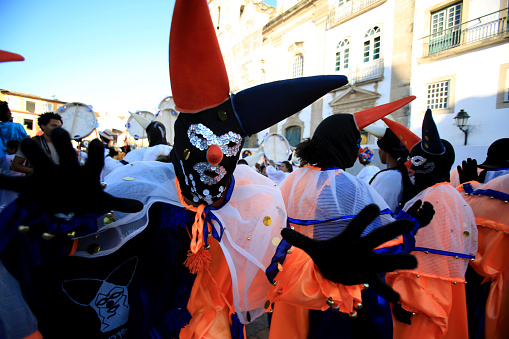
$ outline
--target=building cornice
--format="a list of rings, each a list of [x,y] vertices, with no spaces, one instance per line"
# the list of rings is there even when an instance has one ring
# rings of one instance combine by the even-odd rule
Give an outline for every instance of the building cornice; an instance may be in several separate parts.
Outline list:
[[[62,101],[54,99],[49,99],[43,98],[39,96],[28,94],[6,90],[0,90],[1,93],[5,95],[15,96],[19,97],[32,99],[50,102],[57,103],[66,104],[67,102]]]

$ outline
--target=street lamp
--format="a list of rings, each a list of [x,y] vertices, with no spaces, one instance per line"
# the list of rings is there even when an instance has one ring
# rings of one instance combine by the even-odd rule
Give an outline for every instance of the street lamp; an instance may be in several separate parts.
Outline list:
[[[467,124],[468,120],[470,117],[467,112],[466,112],[462,109],[461,109],[454,118],[456,123],[456,125],[465,135],[464,145],[467,145],[467,137],[469,129],[469,127]]]

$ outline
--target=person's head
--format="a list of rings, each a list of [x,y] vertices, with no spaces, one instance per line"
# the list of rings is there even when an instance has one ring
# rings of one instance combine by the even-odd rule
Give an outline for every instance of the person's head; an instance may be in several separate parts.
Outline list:
[[[301,161],[301,165],[314,165],[322,168],[333,167],[337,167],[345,169],[353,166],[357,157],[360,145],[361,138],[353,114],[337,114],[328,117],[321,122],[316,129],[312,138],[304,141],[297,145],[296,152]]]
[[[280,166],[280,169],[284,172],[286,172],[291,173],[293,170],[293,168],[289,161],[283,161]]]
[[[374,155],[372,150],[368,147],[366,147],[360,149],[358,158],[360,163],[364,166],[366,166],[370,164]]]
[[[56,114],[52,112],[46,112],[42,114],[41,114],[38,119],[38,124],[41,129],[47,137],[51,136],[51,132],[54,128],[61,127],[62,125],[62,117],[58,114]]]
[[[166,138],[166,130],[164,125],[160,122],[156,121],[152,121],[147,127],[146,129],[147,135],[149,142],[149,147],[155,146],[161,144],[166,145],[168,144]]]
[[[0,122],[9,122],[13,119],[12,118],[11,112],[6,101],[0,101]]]
[[[247,161],[243,159],[239,159],[241,160],[238,160],[237,164],[239,165],[243,164],[244,165],[248,165]]]
[[[6,142],[6,152],[9,154],[15,154],[17,151],[19,147],[20,143],[20,141],[16,140],[11,140]]]
[[[262,164],[261,166],[260,164],[260,173],[265,176],[267,176],[266,167],[266,166]]]
[[[420,142],[412,148],[410,155],[412,166],[411,164],[411,169],[414,173],[415,182],[415,186],[421,191],[440,182],[450,181],[450,171],[455,159],[455,152],[453,147],[447,140],[441,139],[441,141],[445,149],[444,154],[431,154],[425,151],[421,146],[422,142]]]
[[[104,131],[100,131],[98,132],[99,136],[99,138],[104,144],[109,145],[110,142],[113,141],[113,132],[109,129],[105,129]]]
[[[410,151],[411,165],[410,171],[414,172],[415,184],[415,188],[419,192],[440,182],[450,181],[450,171],[455,159],[455,152],[453,146],[446,140],[440,138],[437,127],[433,119],[431,110],[429,108],[425,114],[422,127],[422,140],[417,143]]]
[[[478,166],[484,169],[509,168],[509,138],[503,138],[497,140],[490,145],[487,152],[487,156],[485,161]]]
[[[381,159],[382,164],[386,164],[390,163],[391,158],[399,164],[403,164],[408,160],[409,152],[403,143],[398,138],[390,128],[387,128],[383,137],[378,139],[377,144],[379,147],[380,161]]]

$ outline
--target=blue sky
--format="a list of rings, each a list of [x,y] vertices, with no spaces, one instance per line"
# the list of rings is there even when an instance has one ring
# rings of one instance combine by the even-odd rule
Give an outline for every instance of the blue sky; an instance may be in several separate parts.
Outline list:
[[[128,111],[145,110],[154,112],[161,100],[171,94],[168,65],[168,41],[174,0],[152,0],[136,1],[114,0],[89,0],[85,1],[69,0],[4,0],[0,13],[2,32],[0,39],[0,49],[18,53],[25,57],[25,62],[0,63],[0,88],[50,98],[55,95],[58,100],[82,102],[93,106],[96,111],[126,115]],[[275,0],[265,0],[269,4],[275,6]]]

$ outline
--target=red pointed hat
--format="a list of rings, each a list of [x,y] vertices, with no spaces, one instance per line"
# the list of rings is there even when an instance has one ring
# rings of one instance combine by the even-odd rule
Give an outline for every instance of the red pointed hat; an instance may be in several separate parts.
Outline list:
[[[409,151],[419,142],[421,141],[421,138],[416,135],[403,125],[395,121],[391,120],[387,118],[381,118],[385,123],[398,138],[403,144],[407,149]]]
[[[186,113],[195,113],[221,104],[229,98],[229,83],[226,70],[207,2],[202,0],[186,0],[184,1],[176,1],[171,27],[169,50],[169,64],[172,92],[176,110]]]
[[[1,50],[0,51],[0,62],[20,61],[24,61],[25,60],[24,57],[18,54]]]
[[[387,115],[403,107],[412,101],[417,97],[413,96],[409,96],[386,104],[385,104],[368,109],[358,112],[354,113],[354,119],[356,123],[358,130],[360,131],[369,125]]]

